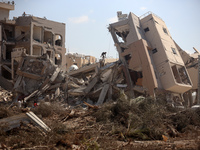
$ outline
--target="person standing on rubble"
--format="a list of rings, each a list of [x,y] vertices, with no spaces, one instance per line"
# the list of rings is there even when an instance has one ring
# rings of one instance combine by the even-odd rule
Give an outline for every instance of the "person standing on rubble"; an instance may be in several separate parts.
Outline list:
[[[105,65],[105,61],[106,55],[107,52],[102,52],[101,56],[99,57],[103,57],[102,58],[100,62],[100,66],[103,67]]]
[[[104,59],[106,58],[106,53],[108,52],[102,52],[101,56],[103,60]]]

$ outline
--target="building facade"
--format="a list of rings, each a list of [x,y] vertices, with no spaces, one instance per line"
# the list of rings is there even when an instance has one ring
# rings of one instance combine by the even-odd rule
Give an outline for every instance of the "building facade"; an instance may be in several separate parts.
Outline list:
[[[109,30],[111,33],[119,54],[119,57],[123,64],[128,68],[126,71],[127,77],[126,81],[133,83],[128,85],[132,88],[139,92],[146,91],[150,95],[154,95],[155,89],[165,90],[174,93],[184,93],[192,88],[192,83],[180,54],[173,40],[165,23],[161,18],[154,14],[149,12],[142,16],[139,17],[132,13],[129,13],[129,15],[124,15],[120,12],[119,21],[110,25]]]
[[[41,18],[29,15],[24,12],[21,17],[15,17],[11,20],[9,20],[9,11],[14,9],[14,2],[0,2],[0,12],[4,12],[0,14],[0,75],[7,79],[12,80],[15,78],[15,68],[17,68],[19,62],[17,58],[23,53],[32,56],[41,56],[45,54],[50,58],[53,62],[64,70],[66,70],[66,59],[65,55],[66,51],[65,46],[65,24],[52,21],[48,20],[45,18]]]

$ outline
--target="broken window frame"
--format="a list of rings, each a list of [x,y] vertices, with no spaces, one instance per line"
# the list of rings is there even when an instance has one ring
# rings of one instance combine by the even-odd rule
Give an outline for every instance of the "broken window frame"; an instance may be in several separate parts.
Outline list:
[[[28,26],[16,26],[15,29],[15,41],[18,42],[25,42],[30,41],[30,27]]]
[[[186,71],[186,68],[185,67],[180,65],[174,64],[171,63],[171,67],[174,77],[175,81],[177,82],[175,83],[182,84],[191,85],[191,83],[188,75]]]
[[[130,31],[123,32],[125,31],[122,32],[118,32],[117,30],[116,35],[117,37],[119,42],[125,43],[126,41],[126,37],[128,36],[129,32]]]
[[[53,45],[54,44],[53,39],[54,35],[50,30],[46,30],[46,28],[43,33],[44,33],[43,36],[43,43]],[[49,36],[47,36],[47,33],[50,33],[51,35],[50,39]]]

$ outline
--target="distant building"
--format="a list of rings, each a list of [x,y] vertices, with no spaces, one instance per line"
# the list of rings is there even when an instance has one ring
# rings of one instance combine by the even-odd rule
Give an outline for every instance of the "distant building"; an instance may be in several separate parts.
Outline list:
[[[108,63],[110,63],[115,62],[119,60],[118,58],[111,58],[107,57],[106,59],[105,57],[105,64]]]
[[[76,53],[70,54],[72,53],[68,53],[66,56],[66,69],[68,70],[71,66],[75,64],[76,66],[77,64],[78,68],[80,68],[84,66],[96,63],[96,58],[93,56],[85,55]]]

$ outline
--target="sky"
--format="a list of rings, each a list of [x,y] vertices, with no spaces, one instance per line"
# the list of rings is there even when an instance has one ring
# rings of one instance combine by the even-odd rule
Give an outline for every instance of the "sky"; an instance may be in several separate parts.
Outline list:
[[[107,52],[107,57],[117,58],[118,54],[111,36],[107,28],[108,28],[109,24],[117,21],[117,11],[122,11],[123,14],[129,14],[129,12],[132,12],[139,17],[149,11],[153,12],[164,20],[169,30],[172,37],[178,44],[181,48],[189,53],[194,53],[193,47],[200,51],[200,0],[130,0],[63,0],[15,0],[15,10],[10,12],[10,18],[21,16],[24,12],[31,15],[42,18],[45,17],[49,20],[65,23],[66,29],[65,46],[68,52],[94,56],[99,59],[102,52]]]

